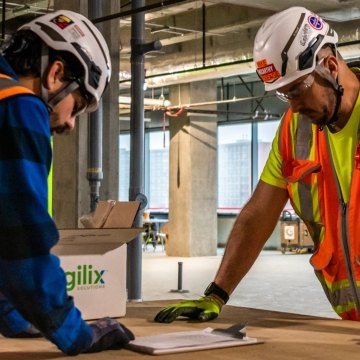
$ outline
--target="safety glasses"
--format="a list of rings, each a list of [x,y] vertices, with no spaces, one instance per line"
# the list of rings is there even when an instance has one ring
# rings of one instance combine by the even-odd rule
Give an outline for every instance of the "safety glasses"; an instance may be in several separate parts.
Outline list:
[[[87,101],[86,101],[82,95],[82,91],[79,89],[78,89],[73,92],[74,101],[74,105],[73,110],[71,115],[72,117],[76,117],[80,115],[85,112],[88,105]]]
[[[300,82],[293,85],[289,90],[290,91],[282,92],[276,91],[276,93],[277,97],[283,101],[288,102],[293,100],[297,100],[303,97],[313,84],[315,78],[313,73],[308,74],[305,79]]]
[[[311,88],[314,82],[315,78],[314,72],[319,74],[324,77],[324,73],[325,69],[322,65],[324,60],[323,56],[317,63],[315,68],[313,72],[307,75],[302,81],[295,84],[287,91],[285,92],[276,91],[277,97],[283,101],[288,102],[294,100],[298,100],[305,96],[307,91]]]

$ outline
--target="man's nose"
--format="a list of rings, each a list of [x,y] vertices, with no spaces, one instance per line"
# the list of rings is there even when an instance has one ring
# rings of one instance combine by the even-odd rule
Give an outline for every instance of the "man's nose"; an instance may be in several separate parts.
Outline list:
[[[69,131],[73,130],[75,126],[75,116],[71,116],[68,121],[66,121],[65,125]]]

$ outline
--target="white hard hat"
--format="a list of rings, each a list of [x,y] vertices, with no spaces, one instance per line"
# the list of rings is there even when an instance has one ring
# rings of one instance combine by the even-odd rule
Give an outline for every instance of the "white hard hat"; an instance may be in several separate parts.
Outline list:
[[[68,10],[59,10],[39,17],[22,26],[19,30],[30,30],[39,36],[48,47],[58,51],[66,51],[72,54],[77,58],[84,69],[84,76],[77,80],[87,93],[91,95],[91,99],[86,110],[88,112],[96,110],[99,101],[106,87],[110,80],[111,72],[111,62],[108,47],[103,36],[93,23],[88,19],[82,15]]]
[[[317,15],[305,8],[301,7],[292,7],[274,15],[267,19],[257,32],[254,44],[254,58],[256,70],[261,80],[264,82],[266,91],[276,90],[313,71],[316,65],[316,56],[323,45],[330,44],[336,45],[338,41],[338,35],[329,25]]]

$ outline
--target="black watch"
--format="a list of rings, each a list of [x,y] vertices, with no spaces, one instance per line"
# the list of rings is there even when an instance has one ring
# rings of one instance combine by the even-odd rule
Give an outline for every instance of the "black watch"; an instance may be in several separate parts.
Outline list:
[[[227,292],[220,287],[214,282],[211,282],[206,289],[204,293],[204,295],[208,296],[209,295],[214,294],[217,296],[226,304],[229,299],[229,296]]]

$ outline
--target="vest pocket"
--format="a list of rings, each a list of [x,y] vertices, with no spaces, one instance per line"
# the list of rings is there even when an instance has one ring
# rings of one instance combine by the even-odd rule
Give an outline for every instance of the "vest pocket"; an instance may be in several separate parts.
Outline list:
[[[332,282],[336,279],[338,272],[339,268],[337,259],[333,255],[333,250],[327,246],[322,245],[318,249],[312,256],[310,259],[310,263],[313,267],[315,271],[320,272],[324,278],[328,282]]]
[[[301,181],[311,183],[311,175],[320,171],[321,170],[321,166],[318,162],[309,160],[290,160],[284,162],[282,171],[283,175],[288,182],[293,183]]]

